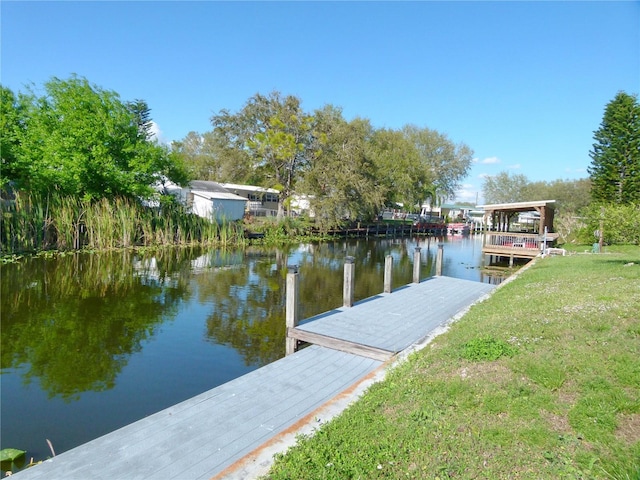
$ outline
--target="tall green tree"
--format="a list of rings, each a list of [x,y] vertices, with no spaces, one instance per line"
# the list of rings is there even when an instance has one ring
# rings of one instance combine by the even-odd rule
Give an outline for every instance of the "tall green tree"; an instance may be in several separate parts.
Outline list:
[[[256,177],[248,150],[235,148],[229,144],[218,129],[201,134],[193,131],[188,133],[183,139],[172,143],[172,151],[179,155],[194,179],[214,181],[224,183],[257,183],[261,180]]]
[[[250,98],[243,108],[238,112],[233,114],[226,110],[222,110],[211,118],[214,131],[226,139],[228,146],[248,153],[252,160],[254,170],[261,186],[280,190],[278,212],[278,218],[284,216],[284,206],[294,191],[308,160],[308,149],[312,141],[311,133],[314,119],[302,110],[300,99],[292,95],[284,96],[275,91],[267,96],[257,94]]]
[[[486,204],[492,204],[521,202],[529,200],[529,187],[530,183],[526,176],[521,174],[511,174],[507,171],[503,171],[494,176],[487,176],[483,181],[482,189],[484,198]]]
[[[422,167],[417,148],[402,131],[387,129],[379,129],[373,133],[369,142],[369,149],[371,157],[375,164],[379,182],[384,189],[385,203],[389,206],[401,204],[409,208],[419,205],[425,198],[425,193],[433,184],[433,179],[430,171]]]
[[[138,129],[138,133],[141,139],[150,141],[153,135],[152,128],[153,122],[151,118],[151,110],[146,102],[141,99],[137,99],[126,103],[127,108],[133,113]]]
[[[317,223],[325,229],[340,225],[345,220],[369,220],[376,216],[384,205],[384,189],[379,180],[379,175],[368,151],[368,147],[374,130],[368,120],[357,118],[348,123],[344,118],[340,109],[329,105],[315,112],[314,147],[302,186],[305,192],[311,196],[311,207],[315,214]]]
[[[150,197],[154,192],[152,185],[161,178],[167,178],[179,184],[187,183],[188,176],[179,159],[165,147],[149,141],[149,110],[143,100],[128,104],[121,101],[117,93],[92,85],[85,78],[74,76],[67,80],[53,78],[44,85],[44,95],[37,96],[32,89],[21,97],[20,126],[12,168],[2,172],[5,181],[13,181],[17,188],[33,192],[46,193],[54,191],[64,195],[79,196],[90,199],[120,196],[131,197]]]
[[[592,200],[619,203],[627,203],[640,202],[640,106],[636,95],[619,92],[613,100],[607,104],[601,124],[599,129],[594,132],[594,143],[590,155],[592,161],[588,170],[590,175],[592,186]]]
[[[8,181],[16,175],[18,167],[16,157],[23,125],[21,112],[22,108],[18,98],[11,89],[0,85],[0,157],[1,161],[0,166],[0,188],[4,187]]]
[[[453,197],[461,182],[468,174],[472,162],[473,150],[464,143],[455,144],[444,134],[428,128],[420,128],[413,125],[407,125],[402,130],[404,134],[417,150],[420,161],[420,167],[423,171],[423,178],[428,179],[420,187],[424,189],[422,201],[435,197],[445,199]]]

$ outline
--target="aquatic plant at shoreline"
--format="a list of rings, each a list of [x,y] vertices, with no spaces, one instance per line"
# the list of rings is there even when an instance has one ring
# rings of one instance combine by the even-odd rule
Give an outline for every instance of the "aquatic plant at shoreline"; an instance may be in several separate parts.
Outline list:
[[[213,246],[243,245],[245,241],[243,226],[236,222],[215,222],[187,212],[183,206],[174,202],[161,202],[158,207],[148,207],[135,200],[122,197],[92,201],[68,196],[52,195],[42,196],[17,192],[14,200],[3,200],[0,211],[0,246],[2,255],[14,255],[22,253],[49,250],[108,249],[144,246],[200,245]]]

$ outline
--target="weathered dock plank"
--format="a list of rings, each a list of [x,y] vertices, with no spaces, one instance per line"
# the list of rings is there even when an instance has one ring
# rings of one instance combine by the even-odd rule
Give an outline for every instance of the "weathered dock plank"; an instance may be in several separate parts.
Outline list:
[[[302,322],[296,329],[312,338],[332,338],[336,344],[356,346],[350,353],[318,345],[312,345],[257,370],[50,459],[35,467],[16,473],[18,479],[110,480],[123,478],[135,480],[162,479],[207,479],[216,476],[304,418],[384,365],[384,360],[424,339],[431,332],[491,291],[496,286],[448,277],[435,277],[417,284],[408,285],[388,294],[382,294],[357,303],[353,307],[336,309]]]
[[[381,294],[358,303],[354,307],[337,309],[311,318],[298,326],[298,330],[324,335],[367,346],[396,353],[401,351],[428,335],[431,331],[491,291],[496,286],[483,283],[446,277],[433,277],[418,284],[410,284],[389,294]]]
[[[19,479],[143,479],[185,478],[200,479],[212,477],[262,444],[378,368],[382,362],[317,346],[311,346],[232,381],[50,459],[37,466],[14,474]]]
[[[330,348],[357,355],[365,356],[377,360],[386,361],[392,358],[395,352],[393,352],[348,341],[320,334],[302,330],[296,328],[288,329],[287,335],[301,341]]]

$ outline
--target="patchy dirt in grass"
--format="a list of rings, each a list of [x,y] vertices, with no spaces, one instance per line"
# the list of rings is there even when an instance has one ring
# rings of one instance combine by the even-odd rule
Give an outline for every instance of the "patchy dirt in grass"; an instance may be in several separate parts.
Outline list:
[[[556,391],[558,400],[569,408],[572,408],[576,403],[578,399],[578,394],[576,390],[575,382],[569,379]]]
[[[496,362],[477,362],[475,363],[470,363],[456,370],[451,376],[466,380],[477,380],[481,379],[486,382],[495,384],[497,386],[502,386],[514,380],[514,373],[508,368]]]
[[[560,415],[556,414],[546,411],[542,411],[541,416],[549,425],[551,430],[559,434],[569,434],[573,433],[573,430],[569,423],[567,415]]]
[[[618,417],[618,427],[615,433],[616,437],[621,441],[629,445],[633,444],[640,441],[640,414],[620,414]]]

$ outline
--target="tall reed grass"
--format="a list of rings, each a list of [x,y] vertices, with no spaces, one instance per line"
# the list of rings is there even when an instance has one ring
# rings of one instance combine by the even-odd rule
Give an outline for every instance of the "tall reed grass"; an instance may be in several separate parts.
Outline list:
[[[147,207],[134,200],[125,198],[105,199],[92,202],[73,197],[64,197],[56,195],[40,196],[18,192],[14,200],[2,202],[0,209],[0,253],[8,255],[45,250],[74,250],[86,248],[104,250],[142,246],[148,247],[201,245],[210,246],[238,246],[246,244],[242,225],[234,222],[216,223],[187,212],[183,206],[172,202],[164,203],[159,207]]]

